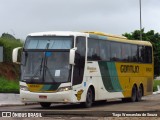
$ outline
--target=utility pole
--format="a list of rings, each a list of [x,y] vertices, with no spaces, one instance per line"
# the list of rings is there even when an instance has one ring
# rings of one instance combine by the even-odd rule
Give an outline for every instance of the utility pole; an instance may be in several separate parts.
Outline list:
[[[140,13],[140,40],[142,40],[142,21],[141,8],[141,0],[139,0]]]

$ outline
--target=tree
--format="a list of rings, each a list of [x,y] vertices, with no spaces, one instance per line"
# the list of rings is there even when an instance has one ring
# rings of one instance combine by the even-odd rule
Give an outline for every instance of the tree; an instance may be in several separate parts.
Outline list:
[[[142,39],[145,41],[150,41],[153,46],[153,50],[154,54],[153,53],[154,57],[154,75],[156,76],[160,75],[160,35],[159,33],[155,33],[154,30],[151,30],[145,33],[144,30],[144,29],[141,30],[142,34]],[[123,34],[123,36],[127,37],[129,39],[136,40],[140,40],[140,30],[135,30],[134,32],[128,33]]]
[[[6,62],[12,62],[12,52],[14,48],[23,46],[23,42],[21,40],[14,38],[15,37],[11,35],[6,33],[3,33],[1,37],[0,38],[0,46],[3,46],[4,50],[3,48],[3,54],[4,58],[3,61]]]
[[[16,38],[12,35],[7,33],[3,33],[1,37],[2,38],[4,38],[16,40]]]

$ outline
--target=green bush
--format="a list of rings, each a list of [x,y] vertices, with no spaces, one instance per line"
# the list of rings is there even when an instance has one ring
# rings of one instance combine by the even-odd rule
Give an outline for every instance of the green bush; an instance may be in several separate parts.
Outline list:
[[[154,80],[153,88],[153,92],[157,91],[157,85],[160,85],[160,80]]]
[[[14,48],[18,47],[22,47],[23,46],[23,42],[19,40],[11,38],[1,37],[0,40],[0,46],[3,46],[4,60],[4,62],[12,62],[12,52]]]
[[[19,82],[11,81],[4,79],[6,78],[0,77],[0,93],[19,93]]]

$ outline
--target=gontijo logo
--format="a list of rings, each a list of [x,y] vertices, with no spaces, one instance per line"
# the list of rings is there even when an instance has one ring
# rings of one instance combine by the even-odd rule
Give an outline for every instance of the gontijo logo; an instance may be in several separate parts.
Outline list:
[[[139,66],[137,65],[133,66],[135,65],[121,65],[120,68],[121,73],[139,73]]]

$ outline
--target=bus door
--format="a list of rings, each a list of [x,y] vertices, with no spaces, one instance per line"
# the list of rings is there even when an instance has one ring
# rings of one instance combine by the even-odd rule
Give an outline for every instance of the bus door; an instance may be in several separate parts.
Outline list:
[[[86,48],[86,41],[85,37],[77,37],[76,42],[76,46],[77,48],[75,56],[75,62],[73,74],[73,86],[75,88],[74,86],[78,86],[82,84],[84,77],[85,60]]]

